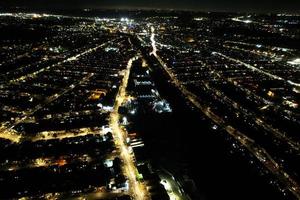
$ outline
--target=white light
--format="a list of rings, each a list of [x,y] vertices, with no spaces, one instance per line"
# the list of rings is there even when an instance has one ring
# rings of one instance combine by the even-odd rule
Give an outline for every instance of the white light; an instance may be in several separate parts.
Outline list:
[[[128,124],[128,121],[126,117],[123,117],[123,124],[126,125]]]
[[[194,18],[195,21],[202,21],[204,19],[202,18]]]
[[[300,58],[298,58],[291,61],[288,61],[288,64],[295,65],[300,65]]]
[[[113,161],[111,160],[105,160],[104,165],[109,168],[110,167],[114,166],[113,165]]]
[[[104,106],[100,103],[96,105],[98,106],[96,107],[102,108]]]
[[[106,134],[113,131],[112,130],[110,127],[103,127],[102,130],[104,134]]]
[[[101,108],[105,111],[109,111],[107,112],[113,111],[113,107],[111,106],[104,106]]]
[[[215,124],[212,128],[213,130],[217,130],[218,126],[216,125]]]
[[[171,191],[171,187],[169,183],[170,182],[165,181],[167,180],[162,180],[160,183],[163,185],[166,190],[167,191]]]
[[[252,21],[250,20],[245,20],[244,23],[252,23]]]
[[[131,114],[133,115],[137,112],[135,110],[131,110],[130,113]]]
[[[130,20],[127,18],[121,18],[121,21],[124,22],[128,22]]]

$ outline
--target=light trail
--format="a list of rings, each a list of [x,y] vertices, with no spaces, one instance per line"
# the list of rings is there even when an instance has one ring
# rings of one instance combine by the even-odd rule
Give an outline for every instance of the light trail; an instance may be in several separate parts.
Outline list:
[[[123,168],[124,174],[128,177],[130,185],[130,192],[134,198],[134,199],[139,200],[144,200],[149,199],[146,188],[141,183],[137,181],[137,169],[134,162],[133,157],[130,153],[127,146],[126,142],[127,132],[119,125],[120,116],[118,112],[119,108],[122,104],[126,98],[126,89],[128,82],[131,68],[134,61],[138,59],[137,55],[136,57],[131,58],[128,62],[127,67],[121,84],[116,99],[113,112],[110,115],[110,126],[113,132],[113,135],[115,142],[116,147],[120,150],[120,157],[123,162]]]

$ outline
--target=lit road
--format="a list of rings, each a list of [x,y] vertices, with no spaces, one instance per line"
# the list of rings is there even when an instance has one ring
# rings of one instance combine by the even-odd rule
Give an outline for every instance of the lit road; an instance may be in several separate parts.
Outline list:
[[[2,125],[0,128],[0,138],[6,139],[11,141],[15,143],[18,143],[22,137],[19,133],[16,132],[18,131],[13,130],[9,130],[4,126],[6,125]]]
[[[242,65],[252,70],[265,75],[273,79],[279,80],[283,80],[287,82],[289,84],[295,86],[300,86],[300,84],[298,83],[296,83],[290,80],[287,80],[281,77],[270,73],[253,66],[249,64],[244,62],[237,59],[232,58],[221,53],[217,52],[213,52],[214,55],[217,55],[224,58],[234,62]]]
[[[157,50],[155,38],[155,29],[152,25],[151,28],[151,37],[150,37],[152,48],[153,49],[151,53],[149,54],[151,55],[155,55],[153,56],[157,57]]]
[[[296,151],[300,152],[300,146],[298,142],[289,137],[286,133],[282,132],[275,128],[271,125],[267,123],[261,118],[254,113],[249,110],[245,109],[246,108],[241,109],[241,105],[234,101],[228,97],[222,92],[221,91],[216,89],[217,88],[211,88],[208,83],[207,84],[206,82],[205,87],[217,96],[225,101],[228,105],[232,105],[235,109],[242,113],[243,115],[256,120],[254,121],[258,127],[259,126],[260,126],[268,132],[272,133],[274,137],[275,137],[289,145],[290,147]],[[251,91],[242,86],[237,83],[236,83],[229,78],[225,78],[221,76],[218,72],[212,69],[209,70],[214,73],[211,74],[214,74],[217,79],[225,80],[239,87],[239,89],[243,90],[245,92],[250,96],[254,96],[258,99],[262,99],[262,101],[266,101],[267,100],[263,99],[255,94]]]
[[[118,112],[119,108],[122,104],[126,98],[126,89],[128,82],[129,77],[131,68],[133,62],[139,58],[137,57],[132,57],[128,62],[126,70],[116,98],[114,109],[110,116],[110,126],[113,132],[113,136],[115,141],[116,148],[120,150],[120,157],[123,162],[123,170],[125,175],[129,180],[129,187],[130,193],[132,197],[137,200],[144,200],[149,199],[147,191],[144,185],[137,180],[137,169],[134,162],[133,155],[130,154],[126,141],[127,131],[119,125],[120,116]]]
[[[39,104],[32,109],[24,113],[24,115],[17,118],[14,122],[8,123],[5,124],[0,127],[0,138],[3,138],[8,139],[14,142],[19,142],[22,137],[21,135],[14,130],[14,127],[19,124],[25,121],[32,115],[36,112],[43,108],[46,105],[54,101],[59,98],[63,95],[72,90],[78,85],[81,85],[89,80],[94,74],[92,73],[87,74],[82,80],[65,88],[60,92],[46,98],[44,102],[41,104]]]
[[[223,45],[224,48],[226,48],[240,51],[245,52],[247,53],[256,55],[269,58],[276,57],[277,59],[281,59],[280,58],[277,54],[265,51],[260,52],[262,51],[249,50],[237,47],[233,47],[228,45]]]
[[[209,118],[215,123],[226,130],[226,132],[234,138],[254,156],[265,166],[267,170],[273,174],[280,181],[285,185],[286,189],[293,193],[300,200],[300,188],[296,181],[291,178],[266,151],[266,150],[258,145],[251,139],[231,126],[226,123],[222,118],[211,111],[210,107],[201,104],[197,96],[185,88],[185,86],[181,83],[173,72],[168,68],[166,63],[157,55],[157,48],[153,45],[155,45],[155,38],[154,29],[153,27],[151,38],[154,53],[153,54],[156,58],[164,70],[168,75],[172,82],[181,92],[194,106],[200,110]],[[245,66],[261,73],[267,74],[269,76],[273,76],[273,75],[263,71],[256,68],[252,68],[252,66]],[[275,78],[281,80],[281,77]]]
[[[266,123],[262,118],[258,117],[255,113],[250,111],[250,110],[244,108],[242,109],[241,105],[233,100],[227,96],[221,91],[215,88],[211,88],[209,84],[210,83],[205,83],[205,88],[210,91],[216,96],[225,101],[229,106],[233,106],[233,107],[236,111],[236,113],[240,113],[247,117],[251,119],[255,119],[254,123],[255,122],[257,126],[260,126],[273,135],[273,136],[286,143],[293,149],[296,151],[300,152],[300,148],[299,143],[295,141],[284,133],[281,132],[276,129],[271,125]]]
[[[44,140],[60,139],[61,140],[67,138],[72,138],[90,135],[103,135],[105,134],[102,129],[98,128],[96,128],[96,130],[89,128],[79,128],[81,129],[71,130],[65,131],[67,130],[57,131],[49,131],[39,132],[38,134],[31,138],[31,141],[34,142]]]
[[[14,122],[10,122],[2,123],[0,127],[0,138],[1,138],[7,139],[13,142],[17,143],[22,139],[22,135],[13,129],[16,125],[21,123],[28,119],[29,117],[30,116],[36,112],[41,109],[46,105],[52,102],[60,97],[64,94],[72,90],[78,85],[80,85],[84,83],[90,79],[90,78],[95,74],[91,73],[87,75],[82,79],[82,80],[77,83],[72,84],[65,88],[60,92],[52,95],[52,96],[47,97],[43,103],[38,105],[32,109],[23,113],[23,115],[19,116]],[[39,74],[54,67],[59,67],[61,64],[70,62],[76,60],[85,55],[95,52],[96,50],[105,46],[110,42],[112,42],[116,40],[117,39],[114,39],[96,46],[96,47],[91,48],[84,51],[78,54],[68,58],[63,61],[57,63],[38,70],[34,72],[27,74],[16,79],[11,80],[10,83],[17,83],[26,79],[35,77]]]
[[[167,192],[170,198],[170,200],[190,200],[190,198],[186,196],[186,194],[181,190],[180,185],[175,179],[171,173],[165,170],[163,170],[158,172],[160,179],[162,180],[161,183],[163,185]]]
[[[82,200],[85,199],[100,199],[105,200],[110,199],[114,199],[118,197],[120,197],[124,195],[124,193],[120,193],[108,192],[94,192],[84,195],[80,195],[80,197],[74,199]]]
[[[54,64],[50,65],[46,67],[33,72],[20,77],[12,80],[11,79],[10,83],[16,83],[20,81],[26,80],[26,79],[35,77],[39,74],[54,67],[57,67],[64,63],[68,63],[69,62],[74,61],[83,56],[93,52],[100,48],[104,47],[106,45],[110,42],[112,42],[116,40],[112,40],[107,42],[106,42],[102,44],[96,46],[96,47],[88,49],[80,53],[70,57],[64,60]]]
[[[35,198],[38,199],[43,199],[47,200],[62,199],[84,200],[91,199],[106,200],[110,199],[114,199],[118,197],[120,197],[124,195],[124,193],[115,193],[110,191],[110,192],[105,191],[105,189],[101,188],[93,188],[94,191],[83,194],[82,195],[81,191],[76,191],[62,192],[48,193],[44,194],[38,197]],[[25,197],[19,198],[20,200],[35,199],[31,196],[27,196],[29,197]]]

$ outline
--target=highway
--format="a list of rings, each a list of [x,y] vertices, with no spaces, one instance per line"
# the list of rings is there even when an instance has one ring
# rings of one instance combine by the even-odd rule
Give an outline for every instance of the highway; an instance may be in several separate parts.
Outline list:
[[[265,149],[256,144],[254,140],[251,139],[237,130],[233,127],[227,124],[222,118],[211,111],[210,107],[201,104],[197,96],[185,88],[185,86],[181,83],[173,72],[168,68],[166,63],[161,59],[157,53],[157,49],[155,45],[155,39],[154,26],[152,29],[151,40],[153,48],[153,54],[160,64],[163,69],[168,75],[174,86],[178,88],[185,97],[197,108],[201,111],[209,118],[215,123],[226,130],[226,132],[234,138],[264,165],[268,171],[272,173],[280,182],[284,184],[287,190],[294,194],[294,196],[300,199],[300,188],[296,181],[291,178],[274,160],[267,152]],[[260,73],[268,73],[263,71]],[[255,71],[260,70],[255,68]]]
[[[150,199],[149,195],[145,186],[145,185],[138,181],[137,176],[137,168],[136,168],[133,155],[130,154],[126,141],[127,135],[127,131],[119,124],[120,116],[118,112],[119,108],[126,99],[126,89],[132,65],[133,62],[138,59],[137,55],[136,57],[131,58],[128,62],[121,85],[120,85],[118,93],[116,97],[114,108],[110,115],[110,120],[109,124],[113,132],[113,137],[117,148],[120,152],[120,157],[122,161],[122,166],[124,174],[128,178],[129,182],[129,188],[131,196],[136,200],[145,200]]]

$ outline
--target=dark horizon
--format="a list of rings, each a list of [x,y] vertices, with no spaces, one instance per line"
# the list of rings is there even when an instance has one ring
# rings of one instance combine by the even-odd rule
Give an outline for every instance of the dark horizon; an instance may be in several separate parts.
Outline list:
[[[55,0],[47,0],[42,2],[35,0],[23,1],[19,1],[15,0],[9,1],[0,2],[0,6],[4,8],[19,7],[33,9],[82,9],[86,8],[93,9],[113,9],[128,10],[133,9],[151,10],[155,9],[166,10],[188,10],[192,11],[215,12],[227,12],[270,13],[300,13],[300,1],[296,1],[290,0],[290,4],[282,1],[260,0],[255,0],[251,2],[245,2],[237,0],[224,1],[218,0],[208,1],[210,0],[204,0],[200,2],[195,0],[190,0],[183,2],[179,1],[161,0],[162,1],[156,0],[152,1],[152,2],[132,0],[126,2],[119,0],[110,1],[106,0],[99,2],[92,0],[85,1],[83,2],[78,0],[74,1],[66,0],[61,1]]]

